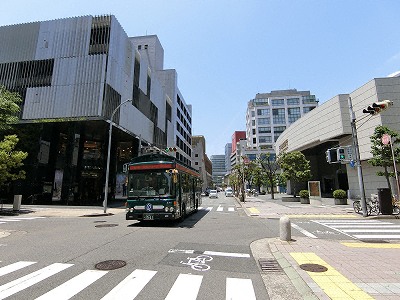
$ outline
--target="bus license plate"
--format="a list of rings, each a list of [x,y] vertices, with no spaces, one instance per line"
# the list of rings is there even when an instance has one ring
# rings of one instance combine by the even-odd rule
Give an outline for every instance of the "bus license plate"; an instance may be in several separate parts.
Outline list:
[[[151,214],[144,214],[143,216],[143,220],[154,220],[154,216]]]

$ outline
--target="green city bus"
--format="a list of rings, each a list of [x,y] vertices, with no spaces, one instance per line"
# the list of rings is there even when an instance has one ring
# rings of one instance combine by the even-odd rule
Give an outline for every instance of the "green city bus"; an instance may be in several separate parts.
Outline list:
[[[128,178],[126,212],[126,220],[139,220],[143,221],[152,220],[182,220],[189,214],[197,211],[201,201],[201,186],[199,173],[194,169],[178,161],[174,157],[161,153],[151,153],[136,157],[127,166]]]

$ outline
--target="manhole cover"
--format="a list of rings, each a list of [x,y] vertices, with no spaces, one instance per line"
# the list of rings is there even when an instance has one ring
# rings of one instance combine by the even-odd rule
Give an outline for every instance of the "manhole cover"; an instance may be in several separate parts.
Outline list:
[[[107,260],[109,261],[104,261],[96,264],[95,267],[96,269],[101,270],[113,270],[126,266],[126,262],[121,260]]]
[[[262,271],[267,272],[281,272],[282,270],[281,266],[279,264],[276,260],[272,259],[264,259],[262,258],[258,260]]]
[[[318,264],[303,264],[299,266],[301,267],[300,268],[306,271],[311,272],[324,272],[328,270],[326,267]]]
[[[114,227],[119,225],[117,224],[98,224],[100,225],[96,225],[94,226],[100,228],[103,227]]]

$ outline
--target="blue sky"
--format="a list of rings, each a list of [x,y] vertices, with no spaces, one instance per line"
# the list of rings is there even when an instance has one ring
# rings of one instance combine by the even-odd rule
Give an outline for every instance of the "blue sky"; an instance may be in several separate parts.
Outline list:
[[[111,1],[97,0],[15,0],[2,2],[0,13],[0,26],[14,24],[76,16],[114,14],[129,36],[157,34],[164,48],[165,68],[175,68],[178,73],[178,84],[186,102],[193,105],[193,135],[205,135],[207,155],[223,154],[225,145],[231,141],[231,136],[235,130],[245,130],[245,117],[247,102],[257,94],[275,90],[292,88],[311,91],[322,103],[341,93],[350,93],[373,78],[386,76],[400,69],[400,1],[394,0],[274,0],[115,0]]]

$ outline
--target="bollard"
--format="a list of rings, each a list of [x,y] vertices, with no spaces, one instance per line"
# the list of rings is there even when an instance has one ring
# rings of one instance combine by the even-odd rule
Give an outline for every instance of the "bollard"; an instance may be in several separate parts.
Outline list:
[[[281,217],[279,222],[280,226],[280,239],[284,241],[290,241],[291,239],[291,224],[290,219],[286,216],[282,216],[284,217]]]
[[[23,195],[14,195],[13,210],[14,211],[19,211],[21,206],[22,196]]]

